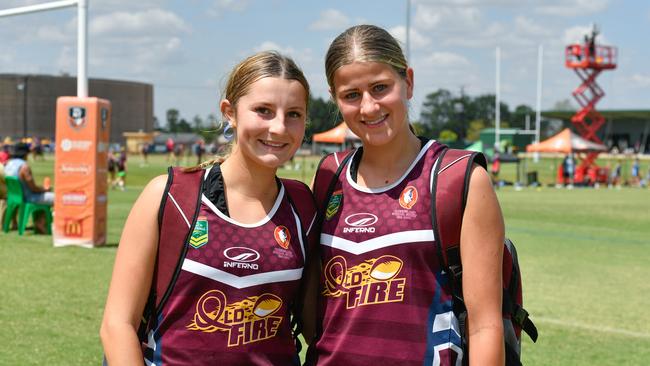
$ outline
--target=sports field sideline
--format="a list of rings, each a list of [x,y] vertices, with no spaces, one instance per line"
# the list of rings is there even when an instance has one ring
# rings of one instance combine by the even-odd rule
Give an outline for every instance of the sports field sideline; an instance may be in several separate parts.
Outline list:
[[[526,188],[517,192],[511,187],[502,187],[498,192],[505,218],[507,235],[517,244],[524,283],[524,303],[538,327],[540,336],[537,344],[532,344],[524,334],[523,361],[528,365],[650,365],[650,263],[650,190],[634,188],[610,189],[584,189]],[[149,179],[165,172],[166,160],[161,156],[152,156],[148,166],[142,166],[138,156],[129,159],[126,191],[109,191],[108,246],[94,249],[52,247],[51,237],[0,233],[0,365],[100,365],[102,352],[98,331],[115,253],[122,225],[135,198]],[[302,169],[282,169],[280,175],[309,181],[318,159],[309,157],[294,160]],[[38,182],[45,176],[52,176],[53,158],[50,154],[44,162],[32,163]],[[552,182],[554,162],[542,160],[536,167],[542,181]],[[514,180],[514,166],[504,165],[503,178]]]

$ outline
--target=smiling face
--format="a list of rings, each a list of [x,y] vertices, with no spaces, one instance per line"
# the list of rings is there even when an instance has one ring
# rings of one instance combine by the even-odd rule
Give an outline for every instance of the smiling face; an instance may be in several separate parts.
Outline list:
[[[236,141],[232,155],[238,154],[245,160],[267,168],[277,168],[289,160],[301,145],[304,135],[307,110],[306,102],[307,98],[307,92],[300,82],[276,77],[265,77],[251,84],[248,93],[240,97],[234,107],[228,100],[221,101],[221,109],[223,113],[230,121],[236,132]]]
[[[397,74],[391,66],[378,62],[355,62],[342,66],[335,71],[333,79],[333,95],[346,123],[353,132],[362,139],[364,145],[380,146],[394,140],[396,136],[409,133],[408,120],[408,100],[412,97],[413,85],[413,75],[412,70],[408,68],[405,79]]]

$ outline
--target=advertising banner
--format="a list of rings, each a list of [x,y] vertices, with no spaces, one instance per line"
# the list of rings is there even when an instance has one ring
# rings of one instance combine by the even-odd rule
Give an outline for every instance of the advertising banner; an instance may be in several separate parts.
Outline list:
[[[56,121],[54,190],[55,194],[53,238],[54,246],[77,245],[87,247],[93,247],[105,244],[106,240],[107,192],[107,153],[109,141],[111,106],[109,101],[97,98],[60,97],[57,101]]]

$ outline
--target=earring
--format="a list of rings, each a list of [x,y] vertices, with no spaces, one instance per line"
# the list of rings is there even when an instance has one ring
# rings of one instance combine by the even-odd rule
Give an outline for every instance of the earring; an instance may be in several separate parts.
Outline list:
[[[230,142],[233,139],[234,135],[234,129],[233,129],[231,124],[230,121],[227,120],[223,122],[225,125],[225,127],[223,129],[223,135],[226,140]]]

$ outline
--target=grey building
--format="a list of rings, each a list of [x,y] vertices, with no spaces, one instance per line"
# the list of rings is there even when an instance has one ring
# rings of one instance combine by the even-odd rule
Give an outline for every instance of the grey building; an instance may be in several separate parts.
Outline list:
[[[0,74],[0,137],[8,136],[13,138],[28,137],[55,138],[55,121],[56,101],[59,96],[77,96],[76,77],[66,76],[4,74]],[[152,132],[154,123],[153,108],[153,85],[145,83],[102,79],[89,79],[89,96],[96,97],[109,100],[112,104],[112,121],[110,138],[111,142],[124,143],[123,132],[136,131]]]

